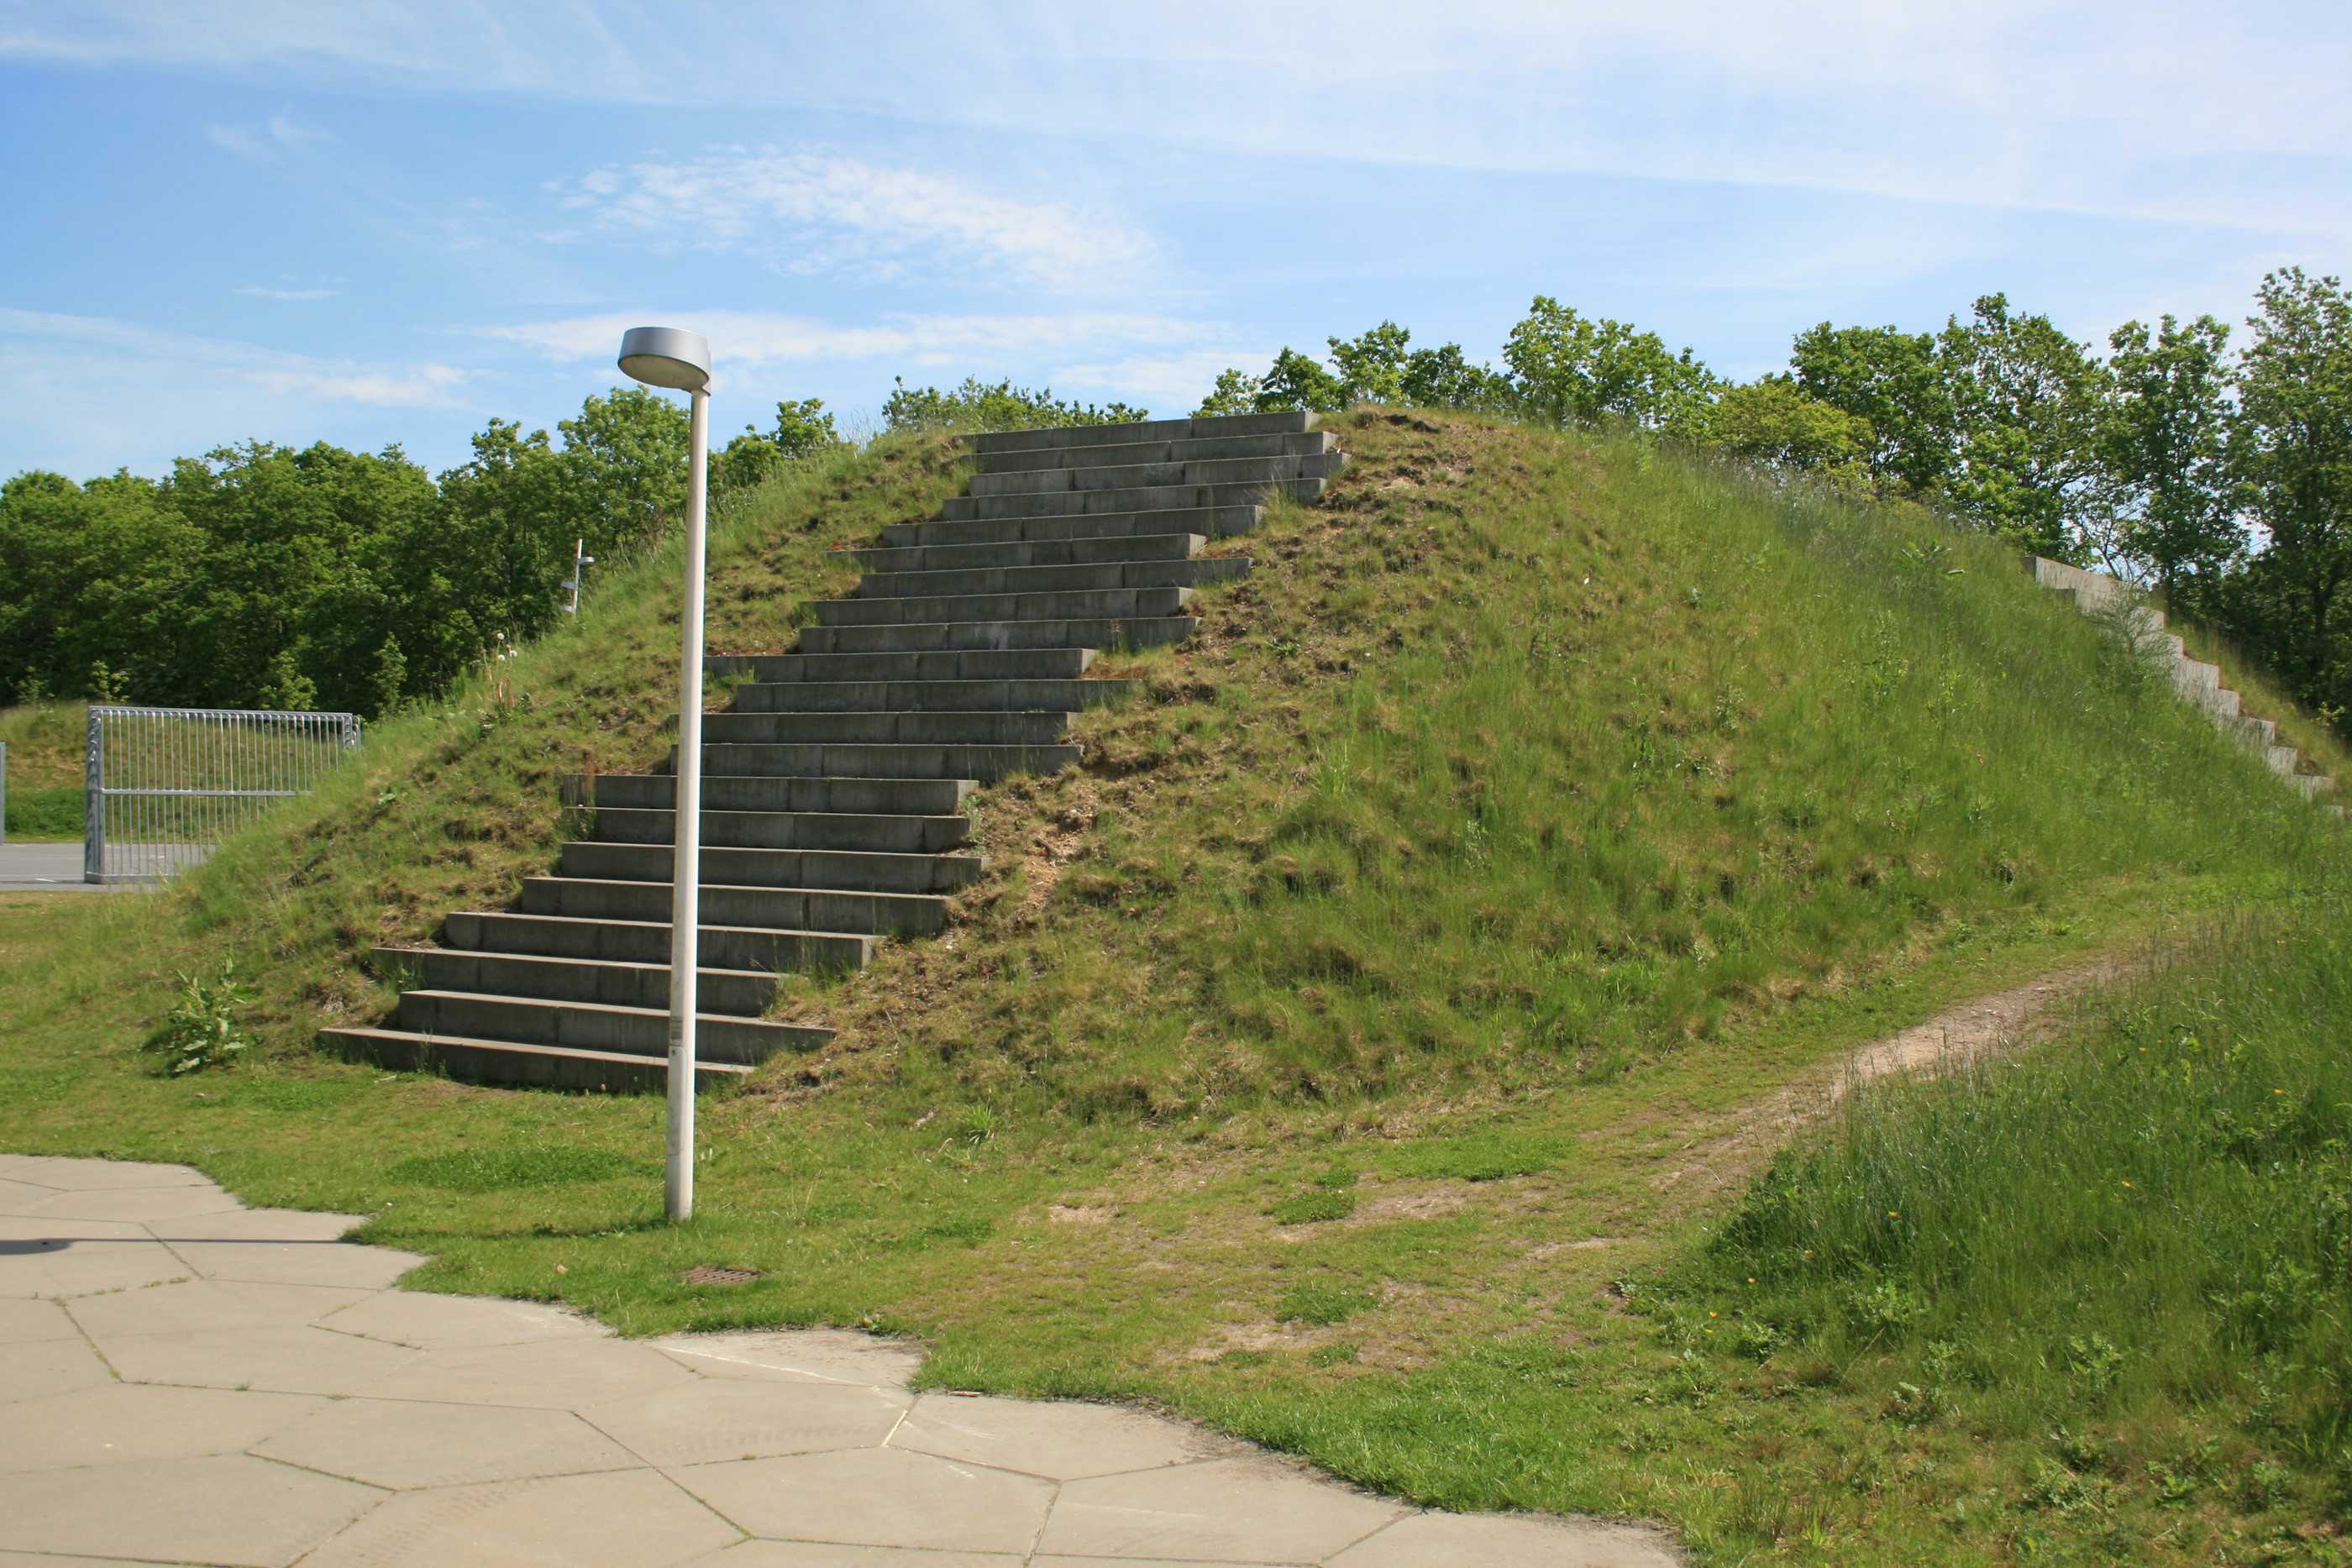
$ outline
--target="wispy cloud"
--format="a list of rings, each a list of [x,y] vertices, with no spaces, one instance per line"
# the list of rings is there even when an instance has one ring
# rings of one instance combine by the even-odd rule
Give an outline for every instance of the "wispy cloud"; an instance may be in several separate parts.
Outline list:
[[[383,365],[290,353],[258,344],[157,329],[113,319],[0,308],[0,362],[43,366],[50,376],[109,381],[131,372],[156,385],[238,385],[276,396],[401,408],[457,407],[456,392],[474,376],[469,371],[436,362]]]
[[[853,158],[769,148],[721,147],[681,162],[643,161],[601,167],[550,185],[562,207],[591,221],[599,233],[625,234],[676,247],[756,249],[790,270],[816,272],[851,269],[887,276],[928,266],[979,263],[1059,288],[1112,280],[1127,283],[1156,259],[1158,248],[1150,236],[1110,214],[1007,195],[942,172],[885,166]]]
[[[239,287],[235,292],[241,296],[291,302],[321,300],[338,297],[341,290],[324,287],[291,287],[249,285]]]
[[[611,361],[625,329],[651,321],[685,327],[708,336],[719,367],[758,368],[821,362],[906,360],[937,366],[985,357],[1094,354],[1140,345],[1192,344],[1224,332],[1218,325],[1150,314],[1089,312],[1050,314],[891,315],[869,324],[851,325],[761,311],[645,311],[578,317],[531,324],[485,328],[489,338],[535,350],[562,362]]]
[[[208,124],[205,134],[216,146],[249,162],[276,163],[290,153],[328,139],[327,132],[299,122],[283,111],[257,126]]]

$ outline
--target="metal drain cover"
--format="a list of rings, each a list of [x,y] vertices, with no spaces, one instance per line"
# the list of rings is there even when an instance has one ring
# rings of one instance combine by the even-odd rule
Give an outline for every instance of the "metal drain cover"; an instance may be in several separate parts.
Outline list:
[[[712,1266],[698,1266],[679,1276],[686,1282],[698,1284],[719,1284],[729,1285],[745,1283],[762,1277],[763,1271],[759,1270]]]

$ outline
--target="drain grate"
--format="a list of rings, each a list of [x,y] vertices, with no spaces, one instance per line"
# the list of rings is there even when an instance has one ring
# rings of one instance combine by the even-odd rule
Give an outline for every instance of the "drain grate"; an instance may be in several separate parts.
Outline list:
[[[728,1285],[746,1283],[762,1277],[763,1271],[759,1270],[713,1266],[698,1266],[679,1276],[686,1282],[698,1284],[716,1284]]]

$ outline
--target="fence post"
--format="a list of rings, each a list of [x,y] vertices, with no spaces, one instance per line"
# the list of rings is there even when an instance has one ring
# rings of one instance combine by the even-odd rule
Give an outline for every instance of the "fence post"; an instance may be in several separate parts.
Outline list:
[[[86,755],[85,840],[84,881],[89,883],[102,883],[104,870],[104,831],[101,709],[93,704],[88,710]]]

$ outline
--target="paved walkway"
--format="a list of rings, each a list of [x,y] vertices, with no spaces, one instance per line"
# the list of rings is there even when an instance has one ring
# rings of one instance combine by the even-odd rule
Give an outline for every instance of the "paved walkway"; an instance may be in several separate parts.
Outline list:
[[[0,893],[37,891],[101,891],[100,886],[83,882],[84,846],[79,842],[13,841],[0,846]]]
[[[352,1217],[247,1208],[190,1167],[0,1155],[0,1566],[142,1562],[273,1565],[707,1564],[716,1568],[947,1568],[1174,1563],[1328,1564],[1330,1568],[1668,1568],[1678,1560],[1656,1532],[1600,1521],[1429,1513],[1344,1488],[1297,1465],[1182,1425],[1110,1406],[909,1393],[916,1349],[849,1333],[810,1331],[618,1340],[589,1320],[547,1306],[392,1290],[418,1255],[341,1242]]]

